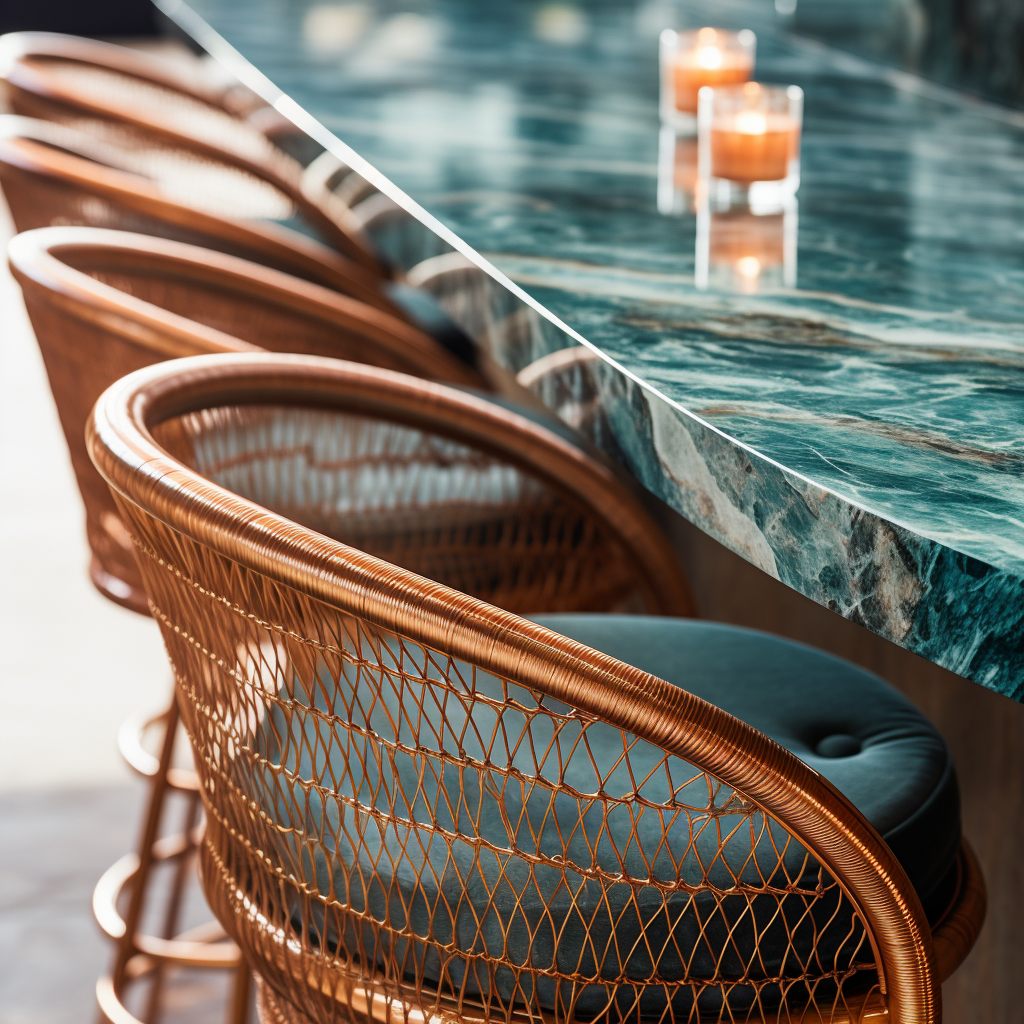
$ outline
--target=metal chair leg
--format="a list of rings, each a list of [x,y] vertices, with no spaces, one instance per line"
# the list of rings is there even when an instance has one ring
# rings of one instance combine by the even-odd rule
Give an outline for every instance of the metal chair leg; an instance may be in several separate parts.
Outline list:
[[[249,1013],[253,984],[252,974],[247,964],[243,960],[236,970],[234,976],[231,997],[229,1003],[226,1024],[247,1024],[249,1017]]]
[[[143,1020],[155,1024],[159,1016],[165,968],[172,965],[229,970],[235,975],[227,1008],[231,1024],[247,1024],[249,972],[236,948],[216,922],[176,935],[189,872],[202,835],[198,782],[193,772],[173,767],[172,760],[178,721],[177,703],[173,700],[166,712],[148,720],[133,718],[122,727],[119,743],[131,767],[150,779],[150,788],[137,852],[125,855],[103,874],[93,893],[93,911],[100,928],[117,944],[111,973],[100,978],[96,988],[101,1020],[114,1024],[141,1024],[122,1001],[128,986],[144,978],[152,979]],[[160,936],[145,934],[140,929],[154,867],[164,862],[176,862]],[[184,792],[188,798],[183,832],[158,838],[167,797],[172,791]],[[142,745],[143,732],[161,721],[165,727],[159,757],[153,757]],[[126,890],[129,895],[125,916],[120,916],[119,905]]]
[[[194,847],[191,843],[177,860],[161,931],[162,937],[168,940],[172,939],[178,931],[183,899],[189,872],[194,862]],[[143,1019],[149,1024],[158,1024],[161,1008],[161,999],[165,974],[162,964],[158,963],[153,973],[149,989],[146,1008]],[[200,802],[198,793],[192,793],[187,796],[188,803],[181,835],[192,837],[196,830],[199,814]]]
[[[153,779],[138,848],[139,864],[135,883],[132,887],[125,923],[125,931],[116,953],[113,970],[115,991],[124,980],[127,964],[136,951],[134,941],[144,906],[148,879],[153,859],[153,849],[158,836],[168,784],[167,774],[171,764],[179,716],[176,699],[172,698],[165,720],[165,732],[160,754],[158,769]]]

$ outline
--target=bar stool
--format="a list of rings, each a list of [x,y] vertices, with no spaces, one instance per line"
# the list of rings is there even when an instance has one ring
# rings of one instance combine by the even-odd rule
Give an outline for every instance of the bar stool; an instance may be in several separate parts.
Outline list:
[[[289,217],[295,206],[288,197],[240,169],[208,157],[179,159],[166,149],[148,152],[102,140],[62,124],[5,114],[0,117],[0,181],[18,231],[54,225],[80,225],[136,231],[199,245],[257,262],[334,289],[401,316],[399,307],[383,293],[379,277],[318,241],[273,221],[277,216]]]
[[[267,139],[266,135],[224,107],[224,98],[190,86],[183,78],[128,50],[118,56],[115,47],[55,34],[15,33],[0,37],[0,78],[4,83],[10,108],[16,114],[68,124],[119,146],[157,153],[164,149],[233,166],[286,196],[297,212],[298,218],[348,258],[380,277],[388,273],[351,217],[348,207],[328,190],[304,185],[302,166]]]
[[[77,62],[150,83],[217,107],[238,118],[249,119],[266,107],[265,102],[211,58],[169,59],[160,55],[90,38],[52,32],[20,31],[0,37],[0,50],[7,61],[36,58],[45,60],[55,58]]]
[[[261,1021],[500,1021],[511,1022],[758,1020],[939,1022],[942,983],[970,950],[985,912],[984,884],[960,830],[955,775],[945,742],[911,704],[879,678],[819,651],[753,631],[690,620],[574,614],[523,618],[346,544],[351,517],[382,515],[427,533],[442,507],[472,514],[446,543],[471,544],[516,505],[525,528],[509,536],[555,591],[586,568],[578,553],[625,551],[648,535],[619,532],[626,506],[609,478],[606,503],[589,504],[581,453],[536,425],[466,394],[389,372],[305,357],[239,355],[183,360],[138,371],[108,389],[89,427],[89,451],[119,504],[174,668],[179,705],[194,751],[208,824],[201,847],[202,881],[211,906],[258,974]]]
[[[182,354],[252,350],[256,345],[347,356],[469,385],[481,384],[473,372],[409,324],[346,297],[235,258],[144,236],[85,228],[47,228],[18,235],[9,246],[12,269],[22,288],[47,370],[87,512],[87,534],[93,555],[89,574],[103,595],[141,614],[150,614],[129,540],[105,485],[92,467],[84,447],[84,429],[91,406],[106,386],[131,369]],[[117,984],[143,976],[143,968],[170,963],[226,969],[238,964],[237,951],[216,941],[221,932],[205,930],[174,940],[199,810],[195,774],[172,765],[174,709],[154,717],[132,716],[119,731],[119,747],[132,768],[150,780],[150,799],[138,852],[126,855],[109,869],[97,885],[93,905],[100,927],[118,943]],[[160,935],[145,935],[137,930],[154,865],[164,861],[178,862]],[[156,840],[169,791],[186,795],[183,834]],[[145,749],[145,733],[162,728],[166,734],[159,758]],[[144,1017],[151,1020],[158,1007],[160,988],[158,974]],[[232,1019],[241,1020],[247,991],[238,986]],[[128,888],[133,893],[124,917],[117,906]]]
[[[21,287],[43,356],[87,510],[87,530],[94,557],[92,579],[105,595],[142,612],[147,605],[139,586],[135,560],[107,492],[89,462],[82,438],[89,411],[103,390],[124,373],[149,363],[183,355],[262,348],[347,358],[472,387],[485,386],[479,375],[409,324],[349,298],[246,261],[186,245],[140,235],[86,228],[48,228],[20,234],[8,245],[11,268]]]

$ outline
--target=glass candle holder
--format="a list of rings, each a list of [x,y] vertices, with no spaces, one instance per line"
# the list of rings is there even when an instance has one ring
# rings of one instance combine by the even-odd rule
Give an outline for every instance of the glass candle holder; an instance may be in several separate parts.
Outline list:
[[[756,36],[750,29],[735,32],[707,27],[698,30],[678,32],[671,29],[663,30],[660,39],[661,94],[661,120],[695,130],[699,90],[706,85],[713,87],[744,83],[752,77],[755,62]]]
[[[692,134],[679,131],[669,125],[662,125],[659,137],[659,153],[657,202],[659,213],[668,216],[691,214],[695,211],[698,175],[698,149],[696,137]]]
[[[743,294],[752,294],[782,287],[796,287],[798,205],[794,196],[787,203],[771,212],[760,212],[749,207],[716,210],[704,201],[698,206],[695,263],[695,284],[698,289]]]
[[[698,165],[700,182],[709,196],[719,201],[728,200],[738,193],[751,195],[772,193],[781,195],[796,193],[800,179],[800,144],[804,93],[798,86],[772,86],[749,82],[741,86],[703,87],[699,96],[698,123]]]

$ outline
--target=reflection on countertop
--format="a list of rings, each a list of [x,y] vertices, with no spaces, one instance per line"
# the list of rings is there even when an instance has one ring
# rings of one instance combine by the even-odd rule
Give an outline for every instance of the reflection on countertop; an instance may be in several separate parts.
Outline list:
[[[796,286],[798,202],[794,196],[783,203],[765,210],[748,205],[718,209],[708,202],[699,203],[697,221],[694,280],[697,289],[749,295]]]

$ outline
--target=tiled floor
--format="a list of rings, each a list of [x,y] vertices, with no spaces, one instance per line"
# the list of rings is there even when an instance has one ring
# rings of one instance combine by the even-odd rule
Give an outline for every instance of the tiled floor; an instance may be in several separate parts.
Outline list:
[[[91,916],[90,901],[94,881],[133,843],[142,790],[138,783],[112,786],[52,789],[0,794],[0,1023],[5,1024],[77,1024],[95,1019],[93,990],[98,976],[108,965],[110,951]],[[181,971],[168,979],[161,1024],[209,1024],[224,1019],[225,976]],[[193,886],[185,924],[198,923],[208,916],[197,888]],[[147,993],[140,985],[132,1009],[140,1013]]]
[[[154,622],[106,602],[89,584],[81,505],[42,364],[20,298],[4,260],[0,276],[0,659],[0,1024],[77,1024],[95,1019],[93,988],[110,950],[91,918],[90,896],[97,877],[134,842],[141,786],[130,777],[116,750],[116,732],[122,720],[133,711],[162,707],[169,695],[169,672]],[[201,976],[174,979],[162,1024],[183,1021],[198,1024],[223,1019],[215,981]],[[0,240],[5,248],[12,227],[0,199]]]
[[[91,916],[89,904],[93,882],[129,846],[139,794],[138,786],[120,786],[30,791],[0,794],[0,965],[0,1020],[5,1024],[70,1024],[92,1019],[92,991],[98,975],[106,964],[108,951]]]

